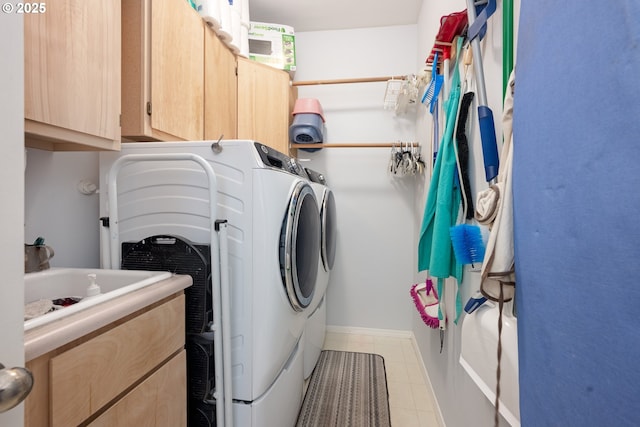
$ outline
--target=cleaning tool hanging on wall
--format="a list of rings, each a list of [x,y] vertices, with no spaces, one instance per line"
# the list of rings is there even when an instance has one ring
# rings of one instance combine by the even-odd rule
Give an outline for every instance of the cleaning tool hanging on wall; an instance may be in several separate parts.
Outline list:
[[[443,83],[444,77],[438,74],[438,52],[435,52],[432,59],[432,69],[430,82],[426,89],[421,101],[424,105],[428,105],[433,118],[433,136],[431,153],[433,153],[433,160],[432,165],[435,161],[439,148],[439,130],[438,99]]]
[[[458,118],[455,131],[455,139],[457,144],[458,156],[458,165],[462,179],[462,187],[464,191],[463,203],[465,203],[466,213],[464,219],[469,220],[474,219],[474,204],[471,186],[470,184],[469,147],[466,131],[469,114],[469,110],[476,93],[466,90],[469,86],[469,68],[472,63],[472,53],[470,45],[466,45],[461,59],[464,65],[464,75],[461,85],[462,100],[461,98],[458,114]]]
[[[468,174],[468,145],[465,130],[469,107],[473,98],[474,94],[470,92],[465,94],[460,101],[455,132],[456,145],[454,144],[457,165],[458,179],[461,189],[463,209],[460,224],[451,227],[450,232],[455,255],[459,264],[471,264],[472,268],[481,263],[485,254],[485,247],[482,234],[479,226],[465,223],[466,220],[473,218],[473,205]],[[465,74],[462,85],[462,91],[466,90],[467,82],[467,73],[471,60],[468,48],[463,59],[465,66]]]
[[[496,4],[495,0],[489,0],[477,17],[474,0],[467,0],[467,10],[469,25],[467,36],[472,45],[474,60],[474,67],[478,97],[478,117],[482,143],[482,147],[486,181],[489,182],[495,179],[498,173],[499,164],[495,128],[493,114],[491,110],[488,106],[486,93],[481,51],[480,44],[481,32],[486,31],[485,25],[488,18],[496,10]]]
[[[462,265],[456,262],[449,232],[451,226],[455,225],[460,207],[461,197],[456,178],[457,168],[454,147],[453,134],[458,111],[460,92],[460,79],[457,64],[453,67],[454,73],[450,95],[445,104],[445,129],[442,136],[428,192],[418,245],[418,271],[429,270],[430,276],[437,278],[437,293],[440,299],[439,310],[439,326],[442,343],[446,326],[446,311],[444,293],[445,279],[451,277],[455,278],[458,285],[462,280]],[[454,319],[456,323],[462,310],[462,304],[459,293],[456,291],[456,311]]]
[[[474,92],[468,92],[463,94],[458,119],[458,124],[456,128],[456,140],[458,151],[459,166],[462,183],[463,193],[466,197],[462,198],[465,204],[466,214],[464,219],[469,220],[474,218],[474,205],[469,175],[469,151],[468,140],[466,134],[466,123],[468,119],[469,109],[474,97]]]
[[[414,284],[411,288],[410,293],[417,309],[424,323],[428,326],[434,329],[438,329],[439,325],[438,313],[439,299],[437,291],[434,287],[431,279],[427,278],[424,283]]]
[[[514,38],[513,29],[514,9],[513,0],[503,0],[502,4],[503,18],[503,97],[506,96],[506,92],[511,72],[513,70],[514,60]]]
[[[456,259],[458,263],[472,266],[472,269],[477,264],[482,263],[485,255],[485,247],[481,231],[478,226],[467,224],[460,224],[450,228],[450,233]]]
[[[443,84],[444,78],[441,74],[438,74],[438,52],[436,52],[433,57],[432,68],[431,80],[429,84],[426,89],[421,101],[424,105],[429,105],[430,114],[434,114],[434,109]]]

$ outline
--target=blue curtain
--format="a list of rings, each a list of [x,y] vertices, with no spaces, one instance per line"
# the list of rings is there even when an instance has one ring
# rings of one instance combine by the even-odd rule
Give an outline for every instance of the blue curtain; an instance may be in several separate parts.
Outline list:
[[[596,2],[570,2],[562,0],[522,1],[518,38],[514,108],[514,230],[519,328],[521,422],[523,426],[560,426],[564,427],[639,426],[640,356],[640,18],[640,4],[637,0]]]

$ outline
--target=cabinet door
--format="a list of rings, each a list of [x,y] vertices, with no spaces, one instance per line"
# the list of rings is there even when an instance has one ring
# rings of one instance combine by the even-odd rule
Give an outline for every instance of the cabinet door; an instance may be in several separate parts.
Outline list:
[[[87,426],[92,427],[185,427],[187,420],[186,394],[186,352],[183,350],[104,413]]]
[[[198,140],[203,138],[203,124],[204,40],[202,18],[185,0],[165,0],[152,2],[151,12],[151,125],[155,130],[189,140]]]
[[[119,149],[120,133],[120,85],[121,79],[120,0],[50,0],[39,4],[47,7],[43,13],[24,14],[25,50],[25,128],[27,145],[47,149]]]
[[[51,358],[49,365],[49,380],[51,427],[65,427],[79,424],[98,411],[127,389],[184,346],[184,294],[158,306],[87,341]]]
[[[256,140],[284,153],[288,154],[289,139],[288,132],[290,121],[290,79],[287,72],[243,58],[238,58],[238,138]]]
[[[204,138],[218,140],[221,136],[225,139],[235,139],[237,134],[237,92],[236,57],[229,49],[217,36],[213,30],[205,25],[205,50],[204,54],[205,62],[204,86],[205,90],[204,107]]]
[[[198,13],[184,0],[166,0],[153,2],[149,0],[134,1],[122,1],[123,70],[122,74],[123,136],[133,140],[199,140],[203,138],[204,92],[204,29],[202,20]]]

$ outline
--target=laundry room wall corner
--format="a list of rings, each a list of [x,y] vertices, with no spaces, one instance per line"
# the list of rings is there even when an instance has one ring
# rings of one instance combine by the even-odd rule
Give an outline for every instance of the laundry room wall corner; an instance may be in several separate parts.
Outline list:
[[[414,238],[415,182],[412,178],[400,179],[392,177],[388,172],[390,148],[325,148],[311,153],[298,150],[298,157],[304,165],[323,173],[335,196],[337,215],[337,235],[336,260],[327,289],[327,326],[407,331],[411,329],[411,303],[406,290],[413,280],[414,262]],[[404,75],[416,72],[418,65],[415,59],[417,36],[415,25],[345,30],[302,32],[296,34],[297,70],[295,80],[315,80],[360,78],[373,76]],[[299,98],[317,98],[322,105],[326,122],[326,143],[371,143],[415,140],[415,123],[413,116],[397,117],[383,106],[386,82],[352,84],[299,86]]]

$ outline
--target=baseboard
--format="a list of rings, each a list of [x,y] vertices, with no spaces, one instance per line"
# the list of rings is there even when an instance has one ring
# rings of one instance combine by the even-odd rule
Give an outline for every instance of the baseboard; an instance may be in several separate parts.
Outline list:
[[[362,335],[379,336],[401,338],[411,338],[415,341],[412,331],[400,330],[377,329],[371,328],[347,327],[341,326],[337,326],[327,325],[326,331],[333,333],[358,334]]]
[[[424,360],[422,356],[413,332],[409,332],[410,334],[410,339],[415,352],[418,357],[423,376],[426,384],[429,388],[431,392],[431,396],[434,396],[434,402],[433,400],[434,409],[437,420],[440,427],[446,427],[444,420],[444,418],[437,400],[435,397],[436,395],[429,377],[428,372],[424,364]]]

